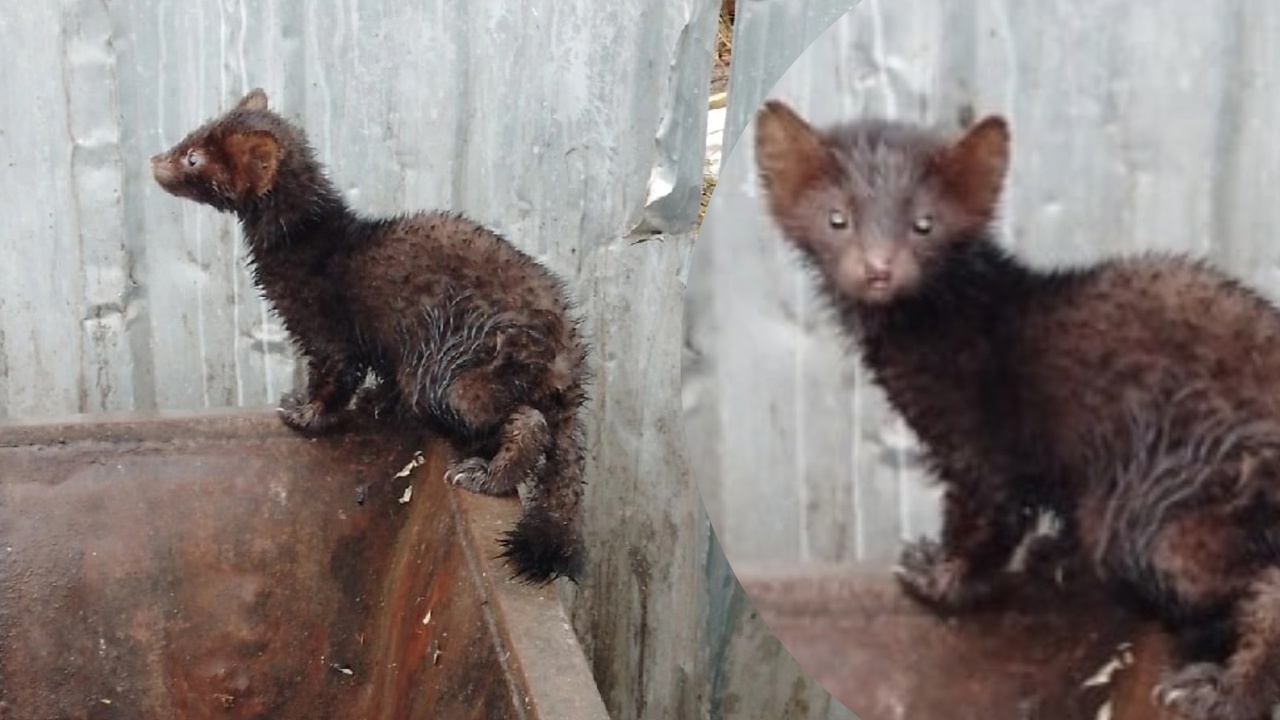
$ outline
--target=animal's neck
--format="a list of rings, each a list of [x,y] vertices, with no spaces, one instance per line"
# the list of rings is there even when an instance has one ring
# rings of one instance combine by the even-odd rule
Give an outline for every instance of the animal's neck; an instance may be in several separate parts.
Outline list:
[[[332,243],[355,218],[342,197],[318,165],[309,161],[295,166],[282,168],[270,192],[239,209],[238,214],[251,253],[258,262],[283,251],[286,256],[308,249],[317,250],[316,235],[324,235]]]
[[[1026,302],[1037,275],[982,236],[958,245],[926,276],[918,292],[887,307],[876,308],[847,303],[840,308],[845,324],[854,336],[867,369],[913,426],[933,422],[932,415],[957,414],[983,400],[982,395],[995,381],[1008,383],[1009,356],[1014,349],[1016,318]]]
[[[908,339],[912,345],[928,344],[952,339],[977,341],[999,330],[1002,320],[1027,292],[1036,280],[1036,274],[985,236],[981,235],[956,243],[926,274],[916,292],[887,306],[872,306],[844,300],[839,310],[848,326],[862,344],[871,346]]]

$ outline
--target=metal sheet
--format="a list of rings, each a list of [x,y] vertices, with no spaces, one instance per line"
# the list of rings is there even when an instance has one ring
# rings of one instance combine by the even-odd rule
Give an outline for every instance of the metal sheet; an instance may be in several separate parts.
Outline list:
[[[1165,720],[1174,717],[1151,700],[1153,690],[1173,658],[1168,638],[1156,627],[1140,624],[1118,609],[1097,585],[1085,584],[1066,589],[1039,587],[1006,597],[1000,606],[953,622],[929,614],[899,593],[892,576],[871,569],[847,566],[762,571],[743,576],[743,583],[770,628],[813,675],[864,720],[979,720],[987,718],[1060,718],[1064,720]]]
[[[499,536],[519,515],[518,501],[483,497],[451,488],[442,480],[448,450],[441,442],[391,428],[312,441],[288,432],[272,414],[218,414],[186,418],[122,418],[47,425],[0,426],[0,675],[0,716],[90,718],[479,718],[604,720],[607,716],[585,658],[555,592],[516,583],[497,559]],[[420,451],[423,462],[401,478],[392,476]]]

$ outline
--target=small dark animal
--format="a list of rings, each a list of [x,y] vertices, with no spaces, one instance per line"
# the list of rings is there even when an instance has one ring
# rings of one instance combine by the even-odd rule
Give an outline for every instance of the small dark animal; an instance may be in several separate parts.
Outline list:
[[[905,547],[897,574],[905,592],[942,613],[973,608],[989,598],[1010,574],[1010,559],[1041,512],[1059,516],[1065,528],[1059,545],[1031,545],[1030,557],[1072,558],[1165,625],[1181,643],[1184,666],[1166,675],[1158,689],[1166,705],[1195,720],[1260,720],[1280,699],[1280,313],[1262,297],[1201,262],[1170,254],[1148,254],[1052,271],[1031,268],[995,243],[992,228],[1009,161],[1010,130],[999,115],[982,119],[956,138],[908,124],[866,119],[816,130],[782,103],[771,101],[757,114],[756,157],[769,213],[814,274],[874,379],[921,439],[929,464],[945,488],[942,541],[921,540]]]
[[[281,400],[283,422],[304,434],[332,431],[360,412],[416,419],[453,440],[460,454],[445,474],[450,482],[481,494],[510,495],[526,480],[531,489],[522,518],[504,539],[504,553],[521,579],[541,583],[562,576],[577,580],[585,559],[580,523],[584,452],[579,413],[585,400],[587,350],[561,280],[494,232],[456,213],[427,212],[384,219],[364,218],[349,209],[316,160],[302,130],[270,109],[264,91],[254,88],[230,111],[198,128],[171,149],[150,159],[153,176],[165,191],[237,215],[247,244],[252,275],[308,363],[307,391],[286,394]],[[371,374],[377,384],[360,388]]]

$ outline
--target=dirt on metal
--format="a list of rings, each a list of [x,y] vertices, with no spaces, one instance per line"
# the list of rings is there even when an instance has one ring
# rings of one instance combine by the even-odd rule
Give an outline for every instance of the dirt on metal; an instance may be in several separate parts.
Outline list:
[[[435,718],[522,718],[604,720],[608,716],[554,589],[515,584],[497,557],[497,537],[519,516],[518,500],[479,497],[443,484],[447,448],[429,437],[383,426],[309,441],[283,428],[271,413],[214,413],[192,417],[138,416],[48,424],[0,424],[0,718],[168,719],[349,718],[404,720]],[[422,463],[396,478],[420,453]]]
[[[1154,628],[1139,623],[1116,606],[1099,587],[1086,584],[1060,590],[1041,589],[1017,594],[987,610],[943,620],[924,611],[900,593],[894,580],[887,573],[858,568],[833,568],[744,574],[740,579],[747,594],[767,625],[809,674],[861,720],[990,720],[1172,720],[1151,700],[1151,691],[1169,660],[1168,640]]]

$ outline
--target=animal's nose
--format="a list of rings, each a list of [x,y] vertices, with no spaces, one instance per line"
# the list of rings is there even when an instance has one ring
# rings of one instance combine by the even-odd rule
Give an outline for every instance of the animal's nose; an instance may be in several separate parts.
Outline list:
[[[865,272],[866,276],[869,281],[877,282],[888,281],[891,277],[891,268],[888,258],[868,258],[865,265]]]

